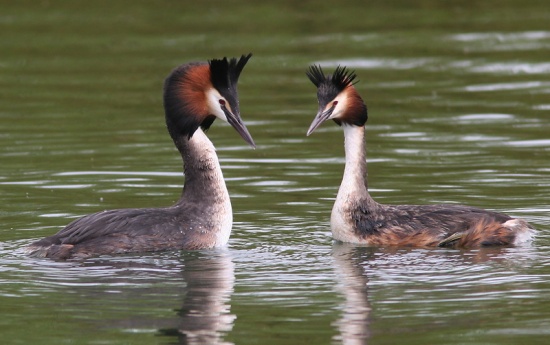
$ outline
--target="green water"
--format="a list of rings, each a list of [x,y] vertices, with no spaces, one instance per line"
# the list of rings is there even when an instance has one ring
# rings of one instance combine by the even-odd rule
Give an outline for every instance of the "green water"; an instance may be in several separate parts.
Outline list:
[[[542,344],[548,340],[550,325],[550,205],[550,26],[550,9],[545,1],[383,1],[296,2],[184,1],[0,1],[0,343],[5,344],[365,344]],[[53,234],[77,216],[112,208],[166,206],[178,199],[183,181],[180,158],[165,129],[161,98],[163,80],[172,68],[184,62],[250,53],[254,54],[239,80],[241,114],[258,146],[252,151],[231,127],[217,121],[209,132],[220,157],[234,209],[234,229],[227,249],[213,251],[156,253],[90,259],[84,262],[56,262],[25,257],[20,248],[38,238]],[[356,70],[360,81],[356,86],[370,107],[367,134],[370,190],[379,202],[396,204],[461,203],[523,216],[541,231],[536,241],[526,247],[474,250],[365,248],[332,243],[328,220],[343,170],[343,136],[339,127],[327,122],[310,137],[304,135],[317,109],[315,90],[303,72],[314,62],[330,70],[340,64]]]

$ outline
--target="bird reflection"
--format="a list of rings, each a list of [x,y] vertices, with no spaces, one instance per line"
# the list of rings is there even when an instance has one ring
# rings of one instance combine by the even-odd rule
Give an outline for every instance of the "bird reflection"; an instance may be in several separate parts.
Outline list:
[[[345,300],[342,306],[342,316],[333,324],[339,329],[339,334],[335,340],[347,344],[365,344],[369,336],[370,310],[367,293],[367,278],[361,263],[361,247],[343,243],[334,243],[333,248],[334,267],[338,282],[337,288],[343,295]]]
[[[223,340],[224,335],[231,331],[236,316],[230,313],[230,300],[234,285],[234,265],[228,251],[218,251],[209,255],[186,256],[183,277],[186,284],[183,306],[176,310],[180,319],[178,328],[160,329],[160,335],[177,337],[178,341],[173,344],[232,344]]]

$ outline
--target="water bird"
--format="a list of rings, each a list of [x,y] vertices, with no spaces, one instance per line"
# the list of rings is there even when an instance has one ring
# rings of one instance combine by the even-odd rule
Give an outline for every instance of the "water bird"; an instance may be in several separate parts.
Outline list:
[[[365,137],[365,125],[368,118],[367,107],[355,87],[356,73],[338,65],[333,74],[325,75],[320,65],[311,65],[306,73],[311,82],[317,87],[318,111],[307,132],[308,136],[324,122],[331,119],[343,129],[345,141],[345,167],[343,177],[331,214],[330,222],[333,238],[337,241],[378,246],[440,247],[469,248],[502,245],[516,245],[531,240],[535,232],[534,228],[522,219],[511,217],[505,214],[462,205],[439,204],[435,205],[386,205],[376,202],[368,192]]]
[[[205,133],[217,118],[229,123],[250,146],[255,147],[253,139],[240,117],[237,82],[242,71],[252,54],[235,58],[213,59],[207,62],[191,62],[175,68],[166,79],[164,84],[163,99],[167,129],[183,160],[185,182],[180,199],[173,206],[158,208],[145,208],[108,210],[88,215],[73,221],[56,234],[36,241],[26,248],[29,255],[59,259],[80,259],[92,256],[165,250],[192,250],[213,248],[226,245],[230,236],[233,217],[231,203],[215,148]]]

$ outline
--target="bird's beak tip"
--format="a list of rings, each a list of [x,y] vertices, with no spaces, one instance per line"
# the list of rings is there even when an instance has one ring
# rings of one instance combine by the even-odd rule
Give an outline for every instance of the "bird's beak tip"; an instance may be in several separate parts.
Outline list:
[[[315,130],[318,126],[320,124],[318,124],[314,122],[314,124],[313,122],[305,135],[309,137]]]
[[[242,121],[239,111],[235,114],[225,109],[224,110],[226,115],[227,121],[238,133],[247,143],[255,149],[256,145],[251,135],[246,127]]]

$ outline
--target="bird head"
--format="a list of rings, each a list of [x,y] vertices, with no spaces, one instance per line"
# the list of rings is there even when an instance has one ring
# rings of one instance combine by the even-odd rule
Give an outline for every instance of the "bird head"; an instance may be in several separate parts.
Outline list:
[[[339,125],[345,124],[347,125],[364,126],[368,118],[366,106],[354,87],[354,82],[356,74],[347,70],[347,68],[338,66],[332,75],[324,75],[321,66],[311,65],[306,74],[312,82],[317,88],[318,105],[319,105],[317,114],[310,126],[307,133],[308,136],[324,122],[330,119],[334,120]]]
[[[249,144],[255,148],[255,144],[240,116],[237,82],[241,72],[252,54],[241,56],[238,60],[234,58],[213,59],[205,63],[190,63],[177,67],[166,79],[164,89],[164,104],[168,129],[174,141],[178,137],[184,135],[190,139],[200,126],[205,132],[217,118],[229,123],[241,136]]]

